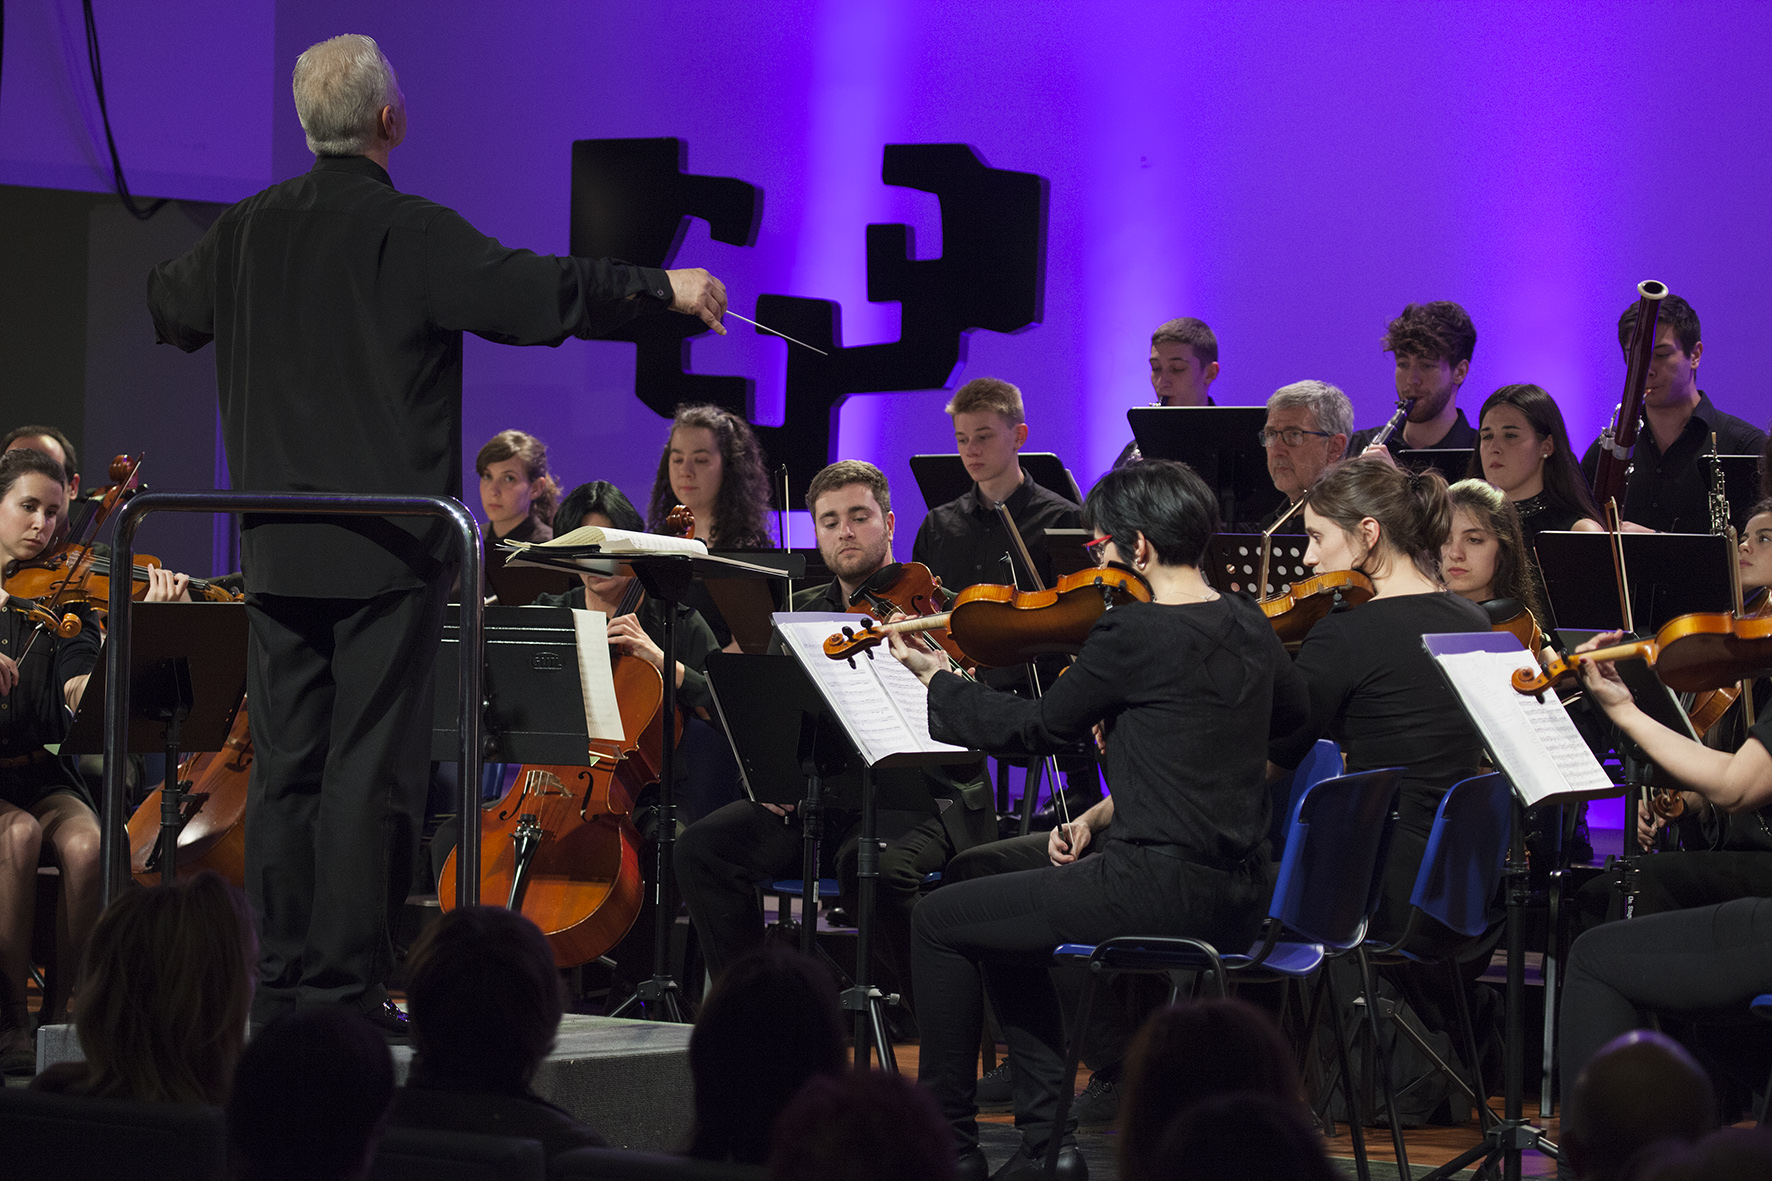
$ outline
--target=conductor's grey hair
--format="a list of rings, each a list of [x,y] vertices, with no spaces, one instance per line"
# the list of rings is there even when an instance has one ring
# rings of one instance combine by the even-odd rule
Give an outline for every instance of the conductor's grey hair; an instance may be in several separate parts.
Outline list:
[[[1284,386],[1271,395],[1267,403],[1268,411],[1303,408],[1310,412],[1316,424],[1316,429],[1347,437],[1353,433],[1353,410],[1351,402],[1345,393],[1331,384],[1316,380],[1304,380]]]
[[[403,97],[393,68],[372,37],[348,33],[311,46],[298,57],[293,74],[294,101],[309,149],[319,156],[361,155],[374,141],[379,113],[385,106],[403,107]]]

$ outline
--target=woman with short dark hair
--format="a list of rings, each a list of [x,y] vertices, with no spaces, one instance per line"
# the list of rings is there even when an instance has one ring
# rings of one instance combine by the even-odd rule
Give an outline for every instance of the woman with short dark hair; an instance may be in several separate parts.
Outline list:
[[[1240,950],[1258,934],[1270,887],[1264,753],[1271,726],[1289,730],[1304,721],[1305,691],[1270,624],[1251,601],[1219,594],[1206,582],[1199,565],[1217,524],[1217,500],[1201,478],[1183,463],[1150,461],[1113,470],[1091,490],[1084,509],[1098,562],[1122,565],[1147,580],[1153,599],[1113,608],[1094,625],[1074,664],[1039,701],[1017,698],[947,672],[945,660],[893,637],[893,653],[928,685],[930,733],[940,740],[1006,755],[1040,755],[1060,749],[1099,728],[1112,796],[1052,834],[1049,867],[964,881],[935,891],[915,911],[913,964],[921,1035],[920,1076],[955,1129],[962,1178],[984,1177],[973,1099],[983,980],[1005,1034],[1015,1072],[1019,1154],[999,1177],[1034,1175],[1052,1134],[1064,1136],[1059,1175],[1076,1176],[1083,1169],[1069,1127],[1053,1128],[1063,1071],[1063,1022],[1048,970],[1054,946],[1131,934],[1188,935]]]

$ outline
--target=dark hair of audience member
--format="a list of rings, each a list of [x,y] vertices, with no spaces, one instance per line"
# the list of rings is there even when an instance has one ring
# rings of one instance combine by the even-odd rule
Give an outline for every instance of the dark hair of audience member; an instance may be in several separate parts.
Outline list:
[[[1302,1087],[1290,1049],[1270,1019],[1252,1005],[1232,998],[1174,1004],[1154,1013],[1140,1029],[1129,1052],[1122,1093],[1119,1154],[1120,1176],[1126,1181],[1148,1181],[1161,1158],[1157,1146],[1171,1120],[1207,1098],[1230,1092],[1257,1092],[1296,1104],[1301,1102]]]
[[[689,1152],[695,1158],[763,1165],[768,1156],[772,1129],[777,1118],[810,1077],[835,1074],[844,1069],[846,1054],[834,980],[818,962],[785,948],[768,945],[729,964],[701,1006],[688,1048],[694,1091],[694,1124]]]
[[[1764,1128],[1725,1127],[1717,1130],[1695,1143],[1677,1139],[1661,1140],[1638,1152],[1619,1172],[1617,1181],[1761,1181],[1772,1176],[1772,1132]]]
[[[777,1120],[767,1165],[770,1181],[826,1181],[832,1177],[850,1181],[952,1181],[957,1162],[952,1134],[928,1092],[901,1076],[878,1071],[846,1072],[810,1078]]]
[[[171,884],[125,890],[102,914],[95,925],[85,956],[85,972],[74,999],[75,1026],[86,1062],[54,1066],[32,1083],[37,1088],[136,1101],[222,1104],[228,1093],[245,1035],[256,975],[257,944],[248,905],[242,895],[217,875],[206,872]]]
[[[553,1046],[564,1009],[560,981],[552,950],[539,928],[521,914],[498,906],[475,906],[449,910],[423,932],[409,954],[406,969],[408,1008],[415,1052],[414,1075],[432,1082],[450,1082],[473,1090],[525,1092],[538,1067]]]
[[[1257,1092],[1237,1092],[1204,1099],[1174,1117],[1164,1130],[1153,1158],[1153,1168],[1143,1175],[1153,1181],[1218,1181],[1223,1178],[1236,1178],[1240,1181],[1332,1181],[1341,1175],[1330,1165],[1320,1134],[1310,1122],[1300,1101]]]
[[[1618,1181],[1624,1166],[1636,1153],[1663,1138],[1693,1143],[1716,1127],[1716,1101],[1708,1074],[1682,1045],[1661,1033],[1642,1029],[1623,1034],[1600,1048],[1585,1065],[1568,1063],[1564,1069],[1580,1069],[1561,1112],[1560,1147],[1576,1175],[1587,1181]]]
[[[339,1181],[365,1177],[394,1093],[393,1059],[381,1034],[360,1015],[340,1006],[299,1008],[272,1021],[256,1034],[241,1057],[227,1109],[229,1145],[237,1176],[244,1181]]]

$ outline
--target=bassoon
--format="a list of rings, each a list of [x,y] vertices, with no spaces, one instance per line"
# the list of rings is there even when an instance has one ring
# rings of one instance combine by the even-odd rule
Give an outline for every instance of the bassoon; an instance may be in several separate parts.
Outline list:
[[[1627,348],[1628,366],[1624,390],[1612,424],[1601,436],[1593,487],[1594,499],[1602,505],[1613,499],[1623,502],[1634,448],[1642,416],[1644,393],[1655,346],[1660,302],[1669,292],[1665,285],[1652,279],[1638,283],[1639,301],[1633,331]]]

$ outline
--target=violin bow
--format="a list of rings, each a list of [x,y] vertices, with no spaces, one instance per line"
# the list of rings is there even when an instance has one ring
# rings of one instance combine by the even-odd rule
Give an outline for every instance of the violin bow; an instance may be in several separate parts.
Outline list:
[[[1006,503],[998,502],[995,507],[999,517],[1037,592],[1046,590],[1023,537]],[[1059,770],[1055,754],[1048,754],[1045,760],[1047,771],[1052,783],[1052,796],[1056,800],[1063,823],[1070,824],[1071,818],[1059,777]],[[1043,694],[1034,665],[1030,660],[1028,667],[1028,679],[1034,698],[1039,699]],[[1009,562],[1012,582],[1016,581],[1013,559]]]

